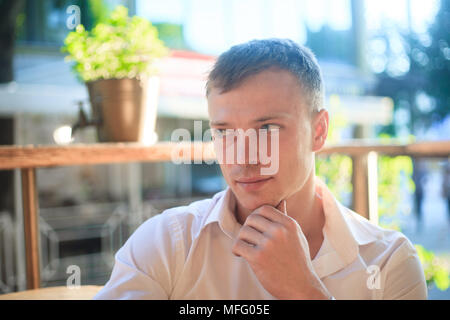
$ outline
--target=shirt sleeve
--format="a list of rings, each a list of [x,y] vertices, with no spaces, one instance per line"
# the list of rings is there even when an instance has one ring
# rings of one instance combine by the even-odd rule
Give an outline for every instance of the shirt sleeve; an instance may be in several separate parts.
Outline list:
[[[423,268],[415,248],[407,238],[404,238],[404,240],[398,248],[394,252],[388,261],[385,267],[385,277],[383,294],[382,299],[387,300],[426,300],[428,292]]]
[[[174,282],[182,264],[183,248],[181,230],[176,215],[164,212],[149,219],[140,226],[135,231],[115,255],[115,263],[109,280],[93,299],[157,299],[162,300],[169,299]]]

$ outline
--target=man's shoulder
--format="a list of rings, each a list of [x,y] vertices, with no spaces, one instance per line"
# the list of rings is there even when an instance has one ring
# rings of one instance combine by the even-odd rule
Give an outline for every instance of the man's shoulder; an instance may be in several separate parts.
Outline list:
[[[164,210],[160,213],[153,216],[145,221],[145,222],[139,227],[145,229],[157,227],[164,232],[175,232],[177,231],[185,233],[194,234],[202,228],[206,220],[220,199],[224,194],[226,190],[222,190],[213,195],[209,198],[202,199],[194,201],[186,205],[169,208]]]
[[[196,219],[201,221],[207,218],[213,209],[217,204],[219,200],[224,194],[226,190],[223,190],[216,193],[209,198],[202,199],[194,201],[186,205],[169,208],[163,211],[156,216],[160,216],[164,218],[170,218],[175,217],[180,220],[192,219]]]
[[[422,265],[417,251],[413,243],[401,231],[382,227],[374,224],[365,218],[350,210],[346,213],[351,218],[349,219],[351,228],[359,231],[359,235],[364,234],[369,235],[364,240],[371,240],[360,244],[359,249],[359,254],[361,258],[367,266],[377,266],[380,273],[380,288],[383,288],[379,297],[381,299],[426,299],[427,295],[426,282]]]
[[[224,191],[215,194],[210,198],[194,201],[187,205],[174,207],[165,210],[149,218],[140,225],[131,235],[120,251],[134,250],[134,255],[144,261],[150,255],[156,256],[162,252],[166,254],[174,253],[178,250],[187,251],[202,229],[205,221],[220,198]]]
[[[352,233],[360,246],[366,246],[370,248],[376,247],[378,251],[382,251],[386,252],[389,251],[394,252],[400,250],[404,251],[415,252],[415,247],[407,237],[401,231],[380,226],[373,223],[364,217],[352,210],[347,208],[344,212],[345,217]]]

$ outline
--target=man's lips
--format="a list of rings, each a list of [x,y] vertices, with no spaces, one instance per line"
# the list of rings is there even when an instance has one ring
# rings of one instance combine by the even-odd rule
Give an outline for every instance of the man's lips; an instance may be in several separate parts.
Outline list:
[[[259,189],[264,185],[270,180],[274,177],[253,177],[251,178],[242,178],[235,180],[237,185],[239,186],[246,191],[255,191]]]
[[[245,178],[235,179],[236,182],[241,183],[254,183],[270,179],[273,177],[252,177],[250,178]]]

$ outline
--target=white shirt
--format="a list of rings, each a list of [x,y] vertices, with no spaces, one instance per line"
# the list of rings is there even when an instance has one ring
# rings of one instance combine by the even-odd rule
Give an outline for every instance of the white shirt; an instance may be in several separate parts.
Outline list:
[[[232,191],[228,186],[225,190],[217,193],[211,198],[194,202],[189,205],[168,209],[144,222],[130,237],[115,255],[115,263],[110,279],[93,299],[276,299],[260,284],[246,260],[232,254],[232,246],[241,226],[237,221],[232,211],[234,198],[230,196]],[[312,261],[314,270],[330,293],[336,299],[427,299],[427,289],[423,269],[414,246],[402,233],[375,226],[366,219],[339,203],[321,180],[316,177],[316,193],[322,200],[325,217],[325,223],[323,229],[324,240],[319,251]]]

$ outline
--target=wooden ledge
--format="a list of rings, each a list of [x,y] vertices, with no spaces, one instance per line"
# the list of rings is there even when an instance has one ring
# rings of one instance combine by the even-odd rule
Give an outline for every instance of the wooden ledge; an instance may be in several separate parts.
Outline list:
[[[28,168],[99,164],[131,162],[158,162],[171,161],[173,152],[178,152],[184,159],[197,160],[211,160],[215,159],[212,142],[185,142],[162,142],[148,146],[137,143],[112,143],[78,144],[63,146],[56,145],[0,146],[0,170]],[[327,145],[317,154],[324,155],[336,153],[352,156],[364,155],[371,151],[388,155],[405,155],[425,157],[448,157],[450,153],[450,141],[417,142],[410,144],[385,144],[377,142],[359,141],[357,140],[336,145]]]
[[[103,286],[86,285],[88,286],[82,286],[79,288],[68,288],[64,286],[42,288],[11,293],[5,294],[0,295],[0,300],[91,300]]]

